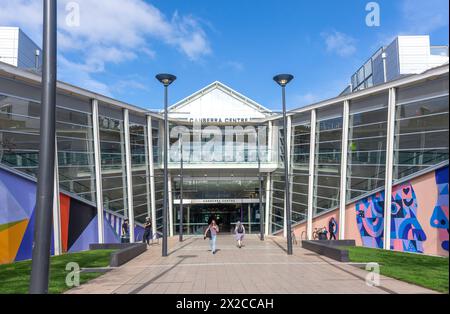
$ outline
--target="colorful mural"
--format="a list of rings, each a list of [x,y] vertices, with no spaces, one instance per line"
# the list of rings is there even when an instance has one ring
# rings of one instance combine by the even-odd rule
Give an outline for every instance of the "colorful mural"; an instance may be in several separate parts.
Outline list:
[[[27,179],[0,168],[0,205],[0,240],[0,264],[5,264],[32,258],[32,247],[34,232],[34,213],[36,198],[36,183]],[[60,194],[60,204],[61,244],[63,252],[77,252],[89,249],[89,244],[98,242],[97,208],[63,194]],[[121,219],[110,214],[109,220],[105,219],[105,240],[109,243],[120,243],[120,235],[111,226],[110,222],[112,217],[118,221]],[[143,232],[139,226],[135,228],[137,236]],[[54,242],[52,233],[52,241],[51,254],[54,255]]]
[[[429,206],[429,194],[423,191],[424,186],[432,191],[427,175],[394,187],[392,192],[391,221],[391,249],[404,252],[425,253],[443,255],[439,250],[434,250],[432,245],[428,245],[428,253],[423,246],[429,238],[425,230],[429,227],[423,225],[430,223],[431,227],[439,229],[438,236],[430,234],[432,241],[439,241],[442,249],[448,252],[448,241],[449,237],[448,226],[448,166],[434,172],[435,182],[437,193],[434,209]],[[354,209],[356,213],[356,221],[363,246],[375,248],[383,248],[384,226],[384,191],[383,191],[354,203]],[[421,193],[421,198],[417,196],[415,184]]]
[[[410,182],[393,188],[391,212],[391,249],[399,251],[420,253],[424,252],[423,247],[423,243],[426,239],[426,236],[417,218],[418,203],[414,189]]]
[[[383,248],[384,215],[384,192],[379,192],[360,201],[355,204],[356,216],[356,220],[361,237],[363,246],[374,248]]]
[[[392,195],[391,218],[391,249],[401,251],[410,252],[423,253],[423,247],[422,242],[426,240],[426,236],[417,218],[418,205],[415,193],[412,185],[408,183],[394,187]],[[355,209],[357,213],[357,222],[364,247],[383,248],[384,228],[384,205],[385,193],[382,191],[355,203]]]
[[[36,197],[36,185],[32,182],[0,168],[0,260],[0,264],[4,264],[31,258],[31,251],[34,228],[34,213]]]
[[[449,183],[449,167],[444,168],[439,170],[435,172],[436,183],[438,190],[438,198],[432,215],[430,221],[431,226],[438,229],[439,239],[442,249],[448,252],[449,250],[449,191],[448,187]]]
[[[394,186],[392,191],[391,224],[391,249],[404,252],[420,253],[443,256],[449,256],[449,205],[448,188],[449,166],[426,173],[400,185]],[[383,248],[384,234],[384,208],[385,192],[381,191],[356,202],[346,206],[345,219],[345,239],[354,239],[357,245],[380,249]],[[313,228],[323,228],[331,218],[339,217],[339,210],[336,209],[313,219]],[[307,229],[306,223],[302,223],[294,227],[295,235],[302,239],[306,239]]]

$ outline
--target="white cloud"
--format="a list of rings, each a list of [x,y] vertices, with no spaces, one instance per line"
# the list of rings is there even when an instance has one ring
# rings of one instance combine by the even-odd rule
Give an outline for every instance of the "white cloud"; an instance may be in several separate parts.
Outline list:
[[[78,0],[74,1],[66,0],[59,0],[58,5],[58,46],[61,57],[59,64],[60,69],[59,78],[87,88],[95,87],[103,91],[111,92],[107,86],[94,80],[91,74],[105,71],[106,64],[115,64],[136,59],[140,56],[146,58],[155,58],[156,52],[150,47],[152,42],[161,42],[178,50],[190,60],[196,60],[211,53],[210,45],[206,34],[199,22],[191,15],[181,15],[176,11],[171,18],[167,18],[158,8],[142,0]],[[30,0],[1,0],[0,20],[2,25],[19,26],[39,44],[42,40],[42,1]],[[71,2],[77,3],[80,9],[80,25],[75,27],[66,22],[67,14],[66,5]],[[76,71],[75,75],[70,71]]]
[[[448,0],[403,0],[400,5],[401,15],[404,21],[405,33],[414,34],[428,34],[440,28],[448,27],[449,15],[449,5]]]
[[[241,62],[233,61],[228,61],[224,63],[219,67],[222,69],[230,69],[235,72],[241,72],[244,70],[244,66]]]
[[[76,84],[81,87],[104,95],[112,97],[113,96],[113,92],[108,85],[94,79],[92,75],[96,70],[89,68],[89,66],[85,64],[81,64],[70,61],[60,54],[58,57],[58,79],[70,78],[70,82]]]
[[[322,98],[317,95],[310,92],[307,92],[309,93],[299,95],[301,94],[293,95],[292,98],[292,103],[295,103],[295,107],[301,107],[313,104],[319,101]]]
[[[348,35],[334,30],[330,32],[325,32],[321,34],[325,41],[326,48],[328,52],[337,54],[342,57],[348,57],[352,55],[356,52],[356,40],[352,37]]]

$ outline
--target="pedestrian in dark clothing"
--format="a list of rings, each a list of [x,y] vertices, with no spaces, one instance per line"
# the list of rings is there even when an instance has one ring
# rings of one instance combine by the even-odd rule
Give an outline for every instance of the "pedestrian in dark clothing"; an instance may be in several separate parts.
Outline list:
[[[129,219],[125,219],[122,225],[122,231],[121,242],[124,243],[128,243],[130,242],[129,231]]]
[[[336,234],[335,236],[336,229],[335,231],[336,224],[334,218],[331,218],[329,222],[328,229],[330,235],[329,239],[332,240],[336,240]]]
[[[147,243],[147,245],[150,245],[150,241],[153,242],[152,227],[151,219],[152,218],[148,217],[146,218],[146,222],[144,226],[145,231],[144,229],[143,243]]]

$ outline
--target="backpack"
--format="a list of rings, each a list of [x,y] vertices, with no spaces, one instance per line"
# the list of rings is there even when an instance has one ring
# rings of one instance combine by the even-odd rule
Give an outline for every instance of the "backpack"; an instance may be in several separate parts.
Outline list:
[[[244,233],[244,229],[242,225],[240,226],[239,227],[237,231],[240,235],[241,234]]]

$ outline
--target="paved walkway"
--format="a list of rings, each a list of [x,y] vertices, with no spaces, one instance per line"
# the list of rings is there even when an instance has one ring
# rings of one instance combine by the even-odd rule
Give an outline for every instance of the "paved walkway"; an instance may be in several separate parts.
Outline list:
[[[170,254],[167,258],[161,258],[161,246],[155,244],[145,253],[126,264],[80,287],[71,290],[67,293],[122,294],[150,294],[154,293],[189,294],[240,294],[317,293],[375,293],[379,294],[392,293],[434,293],[433,291],[381,276],[381,287],[371,287],[365,284],[366,272],[354,266],[340,263],[295,246],[293,256],[286,256],[284,238],[269,238],[262,243],[254,234],[246,237],[246,246],[240,250],[236,247],[232,236],[223,236],[218,239],[218,251],[215,256],[209,251],[208,242],[200,238],[187,238],[184,243],[177,243],[175,238],[169,240]]]

